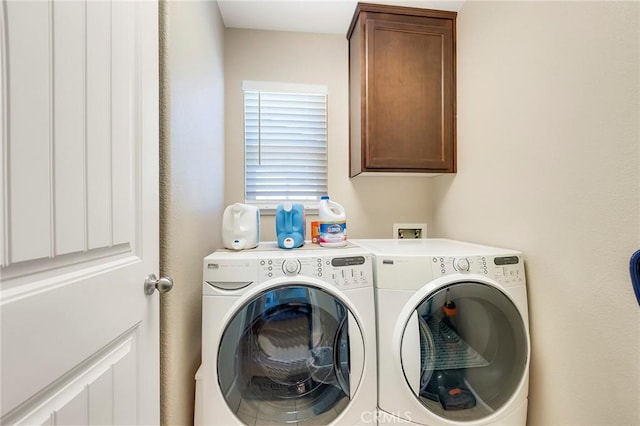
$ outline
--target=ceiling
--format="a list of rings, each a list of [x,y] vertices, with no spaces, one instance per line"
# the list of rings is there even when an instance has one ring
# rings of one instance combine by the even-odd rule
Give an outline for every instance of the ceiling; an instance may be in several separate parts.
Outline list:
[[[354,0],[217,0],[225,27],[266,30],[339,34],[346,35],[351,20],[358,1]],[[465,0],[367,0],[368,3],[375,3],[453,11],[458,11]]]

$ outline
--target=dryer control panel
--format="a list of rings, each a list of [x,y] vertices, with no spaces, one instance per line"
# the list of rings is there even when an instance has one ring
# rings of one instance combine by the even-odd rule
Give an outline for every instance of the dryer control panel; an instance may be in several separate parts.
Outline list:
[[[341,288],[369,287],[373,285],[372,263],[370,255],[347,255],[345,256],[309,256],[278,258],[263,258],[258,261],[259,278],[260,282],[279,277],[301,275],[318,279]]]
[[[525,283],[525,278],[524,267],[520,256],[477,256],[455,257],[445,256],[439,257],[435,256],[431,258],[433,276],[435,277],[447,275],[455,273],[468,273],[485,275],[504,285],[516,285]]]

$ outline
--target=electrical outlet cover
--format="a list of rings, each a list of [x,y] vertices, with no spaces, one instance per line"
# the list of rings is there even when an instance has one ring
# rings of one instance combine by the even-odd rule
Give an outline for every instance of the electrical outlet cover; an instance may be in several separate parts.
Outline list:
[[[427,238],[427,223],[393,223],[393,233],[392,238],[397,239],[406,239]]]

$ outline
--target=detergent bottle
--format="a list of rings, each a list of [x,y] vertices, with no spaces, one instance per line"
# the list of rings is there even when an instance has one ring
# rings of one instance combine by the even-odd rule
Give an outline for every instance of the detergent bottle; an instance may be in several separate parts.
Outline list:
[[[304,206],[300,203],[285,202],[278,205],[276,209],[276,231],[278,246],[285,249],[292,249],[304,245],[306,224],[305,219]]]
[[[328,196],[322,196],[319,207],[319,217],[320,221],[319,238],[320,245],[326,247],[338,247],[345,246],[347,242],[346,217],[345,209],[339,204],[330,200]]]
[[[259,244],[260,234],[260,216],[258,207],[240,203],[236,203],[226,207],[223,215],[222,238],[224,247],[229,249],[236,250],[250,249],[255,247]]]

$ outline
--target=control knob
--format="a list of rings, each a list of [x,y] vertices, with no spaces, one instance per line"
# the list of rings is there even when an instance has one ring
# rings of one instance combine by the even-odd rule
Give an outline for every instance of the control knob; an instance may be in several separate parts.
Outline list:
[[[456,258],[458,259],[454,259],[453,266],[459,271],[469,271],[470,267],[469,259],[465,258]]]
[[[288,275],[292,275],[298,273],[300,269],[300,265],[298,261],[296,260],[289,259],[284,262],[283,267],[284,272]]]

